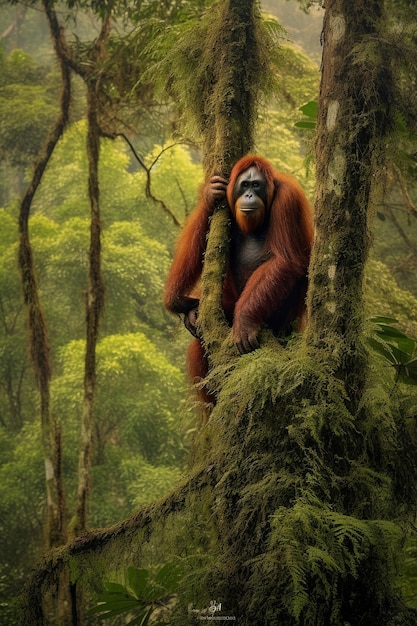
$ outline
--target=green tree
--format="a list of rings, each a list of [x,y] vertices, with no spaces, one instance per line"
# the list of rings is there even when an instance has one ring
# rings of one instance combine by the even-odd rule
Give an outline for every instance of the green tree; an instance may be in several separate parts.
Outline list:
[[[23,191],[24,170],[38,153],[47,135],[51,122],[56,114],[57,108],[56,99],[53,92],[57,85],[56,77],[39,65],[27,54],[20,50],[15,50],[7,56],[0,47],[0,71],[1,75],[0,84],[0,153],[2,178],[0,202],[2,205],[8,202],[12,195]]]
[[[0,318],[1,329],[0,340],[1,367],[0,371],[1,425],[6,431],[16,432],[23,426],[24,417],[32,403],[33,399],[28,389],[30,382],[29,363],[27,357],[27,346],[25,338],[21,332],[23,316],[23,305],[19,280],[18,269],[16,265],[16,239],[17,231],[15,222],[5,210],[0,210],[0,219],[2,226],[0,240]]]
[[[60,419],[51,409],[51,395],[52,365],[50,340],[37,270],[34,260],[32,242],[29,231],[29,223],[34,201],[54,150],[66,127],[71,103],[71,74],[78,74],[85,83],[87,107],[87,130],[86,135],[88,175],[85,180],[91,224],[86,286],[86,348],[83,409],[81,416],[82,440],[79,445],[80,453],[78,475],[79,480],[75,522],[71,526],[72,532],[80,532],[86,528],[87,521],[86,504],[89,492],[90,470],[93,456],[92,447],[94,439],[94,403],[96,387],[96,348],[103,307],[104,286],[101,269],[101,211],[98,176],[100,151],[103,135],[110,135],[113,139],[118,130],[117,123],[111,124],[118,106],[121,111],[121,88],[131,92],[132,84],[117,85],[118,93],[114,92],[116,81],[107,62],[115,38],[111,39],[111,17],[117,16],[120,7],[114,7],[101,14],[101,7],[96,7],[101,28],[98,38],[90,44],[84,44],[75,38],[73,45],[68,45],[63,27],[59,22],[53,4],[42,3],[61,72],[62,88],[60,101],[54,126],[43,144],[35,161],[32,176],[20,203],[19,227],[20,233],[19,257],[25,303],[27,307],[31,354],[39,393],[42,440],[45,460],[47,493],[46,545],[51,546],[66,542],[66,506],[62,476],[62,451]],[[143,303],[138,301],[144,312],[148,307],[148,316],[152,315],[148,300]],[[148,90],[142,86],[135,89],[136,96]],[[146,293],[142,290],[142,297],[152,296],[156,292]],[[12,105],[23,90],[19,87],[19,94],[14,94]],[[163,255],[163,250],[154,245],[155,251]],[[97,69],[100,65],[100,79],[97,78]],[[147,248],[153,245],[148,239]],[[150,292],[154,285],[149,281]],[[59,601],[61,607],[66,603]]]
[[[110,54],[118,56],[113,49],[114,42],[112,21],[124,9],[118,6],[106,7],[93,7],[99,19],[99,33],[96,39],[88,44],[82,44],[78,39],[70,46],[66,40],[65,31],[59,22],[54,6],[44,2],[42,6],[46,16],[61,72],[62,88],[59,115],[34,168],[33,176],[21,202],[19,224],[21,237],[19,254],[25,300],[28,309],[31,350],[41,400],[40,407],[48,491],[48,535],[50,546],[65,540],[65,504],[59,463],[61,458],[59,427],[55,417],[50,411],[50,392],[51,370],[48,335],[43,308],[41,303],[28,228],[29,218],[34,198],[53,152],[67,125],[71,96],[71,78],[73,73],[79,76],[85,84],[87,125],[86,144],[88,171],[87,186],[91,221],[85,306],[86,310],[86,347],[83,410],[81,418],[81,439],[80,443],[78,501],[76,509],[76,522],[71,527],[78,532],[85,530],[87,522],[86,505],[88,494],[94,424],[94,401],[96,385],[96,348],[103,309],[105,288],[101,268],[101,242],[102,230],[101,203],[98,177],[101,143],[103,135],[114,138],[119,131],[120,124],[115,117],[115,112],[122,109],[123,94],[134,89],[137,97],[148,92],[148,86],[141,83],[141,87],[116,80]]]
[[[180,340],[176,321],[168,321],[160,301],[164,273],[168,265],[168,255],[164,246],[144,235],[139,223],[114,222],[103,230],[103,265],[107,283],[107,303],[98,355],[97,423],[94,432],[94,452],[92,460],[92,489],[89,507],[89,516],[94,527],[110,524],[129,514],[137,503],[146,503],[165,494],[178,476],[185,450],[179,435],[193,421],[185,403],[184,376],[164,358],[163,354],[173,362],[185,348],[174,350]],[[19,593],[27,567],[38,559],[43,545],[42,516],[45,500],[42,478],[43,467],[37,420],[37,396],[28,360],[24,310],[16,264],[17,234],[15,221],[3,210],[2,251],[2,309],[11,334],[1,333],[2,444],[1,471],[8,477],[3,484],[8,493],[0,503],[2,541],[7,547],[7,559],[2,562],[1,572],[4,582],[1,589],[2,616],[10,624],[17,623],[14,597]],[[51,408],[63,429],[63,475],[69,509],[73,508],[76,483],[82,379],[82,355],[84,347],[83,296],[87,264],[88,220],[77,218],[58,223],[42,214],[36,214],[29,221],[40,289],[45,305],[45,315],[50,331],[54,375],[51,385]],[[168,347],[165,339],[167,328],[171,328],[172,339]],[[125,203],[130,203],[130,191],[126,189]],[[52,198],[53,213],[60,214]],[[115,193],[124,194],[116,186]],[[121,186],[127,181],[121,176]],[[26,515],[19,515],[23,507]]]
[[[171,486],[173,481],[178,477],[178,468],[184,452],[178,433],[178,428],[172,408],[180,403],[184,392],[182,375],[141,332],[107,336],[100,341],[97,348],[97,376],[96,419],[94,431],[94,455],[92,461],[92,478],[94,487],[89,509],[94,524],[102,525],[113,521],[131,510],[133,485],[145,480],[140,473],[133,477],[129,467],[152,471],[155,477],[162,476],[163,484]],[[60,352],[60,373],[53,385],[53,406],[65,425],[64,433],[68,451],[77,449],[82,387],[82,369],[84,341],[68,343]],[[157,490],[156,484],[147,484],[136,497],[149,502],[149,498],[164,495]],[[75,484],[69,471],[67,484],[73,494]],[[74,469],[75,457],[71,454],[71,463]]]

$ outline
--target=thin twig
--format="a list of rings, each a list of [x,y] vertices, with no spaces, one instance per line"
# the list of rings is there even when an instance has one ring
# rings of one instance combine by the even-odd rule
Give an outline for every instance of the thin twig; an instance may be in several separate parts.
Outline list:
[[[133,145],[127,136],[123,133],[118,133],[116,136],[122,137],[126,142],[129,146],[135,158],[144,170],[146,174],[146,185],[145,189],[146,197],[161,205],[163,209],[170,217],[173,221],[176,226],[182,226],[178,219],[165,203],[164,201],[154,196],[151,190],[151,171],[153,167],[156,163],[159,158],[163,152],[178,144],[174,144],[163,149],[153,161],[150,167],[147,167],[143,160],[141,158],[136,151]]]

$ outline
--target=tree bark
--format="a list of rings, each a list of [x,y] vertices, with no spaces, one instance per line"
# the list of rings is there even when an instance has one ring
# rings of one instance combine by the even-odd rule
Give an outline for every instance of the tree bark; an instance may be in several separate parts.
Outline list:
[[[323,53],[316,147],[316,168],[317,184],[315,210],[316,224],[316,236],[310,271],[309,310],[310,323],[306,335],[306,343],[316,350],[324,352],[324,358],[332,360],[332,367],[345,380],[347,392],[353,407],[358,406],[361,400],[367,365],[361,339],[364,269],[370,245],[369,223],[372,195],[374,201],[379,169],[384,163],[384,139],[392,124],[390,107],[392,82],[389,65],[381,55],[375,63],[370,60],[366,47],[377,40],[383,18],[383,2],[374,0],[364,3],[360,0],[329,0],[326,4],[323,32]]]
[[[254,137],[259,87],[264,82],[267,69],[261,58],[262,40],[258,30],[260,17],[258,0],[225,0],[220,6],[220,10],[206,41],[206,54],[212,64],[206,69],[210,78],[202,87],[202,108],[200,124],[203,136],[203,162],[206,178],[216,173],[228,178],[232,167],[240,158],[254,149]],[[211,221],[202,276],[202,296],[199,309],[199,321],[209,361],[226,362],[237,355],[237,351],[230,341],[226,341],[229,331],[222,307],[223,282],[229,250],[229,212],[226,202],[221,202],[217,206]],[[222,50],[220,57],[213,55],[213,50]]]
[[[78,472],[78,489],[75,519],[71,526],[71,530],[76,537],[85,531],[87,527],[87,503],[90,486],[93,435],[94,431],[94,404],[96,388],[96,347],[98,339],[100,321],[104,305],[105,288],[101,270],[101,232],[99,178],[98,174],[101,136],[99,120],[99,114],[100,106],[96,91],[96,79],[91,76],[86,78],[87,90],[87,121],[88,189],[91,219],[90,229],[89,268],[89,280],[86,298],[86,346],[84,370],[84,388],[83,405],[81,421],[81,435]],[[103,59],[105,44],[110,32],[110,18],[109,13],[103,22],[100,34],[93,51],[93,65],[96,69],[99,60]]]
[[[62,86],[59,116],[46,142],[44,149],[35,166],[33,176],[20,205],[19,225],[20,237],[19,258],[25,302],[28,309],[31,354],[40,395],[41,432],[44,457],[47,503],[46,528],[45,532],[46,544],[48,548],[62,544],[66,541],[66,508],[62,477],[62,459],[60,426],[50,411],[50,387],[51,373],[50,352],[46,322],[40,299],[29,233],[29,218],[33,200],[47,165],[68,121],[70,98],[70,70],[58,51],[66,46],[54,12],[47,2],[44,7],[48,20],[51,34],[60,64]]]

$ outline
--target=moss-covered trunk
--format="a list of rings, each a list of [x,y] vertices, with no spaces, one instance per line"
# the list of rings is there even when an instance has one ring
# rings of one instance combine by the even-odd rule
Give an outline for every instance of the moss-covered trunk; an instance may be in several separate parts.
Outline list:
[[[319,350],[346,384],[346,390],[353,409],[360,404],[367,367],[366,358],[361,343],[361,331],[363,308],[363,286],[364,270],[370,244],[369,226],[371,203],[375,196],[379,168],[383,167],[385,138],[392,124],[390,107],[392,83],[389,66],[379,50],[375,59],[375,41],[379,38],[384,18],[383,10],[384,2],[372,1],[364,3],[360,0],[330,0],[326,5],[323,33],[323,56],[316,147],[317,190],[315,207],[316,223],[316,236],[310,272],[309,309],[310,324],[305,339],[315,351]]]
[[[264,84],[267,67],[260,30],[260,19],[259,4],[257,0],[225,0],[215,10],[214,16],[210,14],[211,21],[203,48],[203,56],[207,61],[207,68],[201,87],[201,106],[198,123],[203,137],[203,161],[206,177],[216,173],[228,178],[232,167],[240,158],[254,149],[254,136],[260,85]],[[211,221],[202,279],[202,296],[199,312],[199,320],[210,364],[214,358],[226,360],[236,352],[231,344],[220,357],[219,352],[229,331],[222,308],[222,296],[223,280],[229,249],[229,215],[227,204],[220,202]]]
[[[99,334],[100,323],[104,307],[105,287],[101,269],[102,262],[101,247],[101,226],[99,172],[101,133],[99,118],[100,105],[97,95],[96,76],[86,75],[87,97],[87,137],[86,148],[88,160],[88,193],[90,205],[90,237],[88,275],[88,285],[85,304],[86,316],[86,340],[84,366],[83,395],[79,449],[77,502],[75,514],[70,527],[71,535],[76,537],[84,533],[88,527],[88,502],[91,486],[91,471],[93,456],[93,438],[95,419],[96,382],[97,378],[96,351]],[[71,585],[72,625],[77,626],[86,623],[84,599],[81,587],[74,581]],[[110,17],[108,13],[103,21],[101,31],[91,55],[95,68],[103,58],[105,47],[110,31]]]
[[[98,175],[100,140],[100,132],[97,117],[98,108],[93,86],[88,87],[88,122],[87,147],[89,170],[89,194],[91,215],[89,259],[89,280],[86,298],[86,344],[84,370],[84,392],[81,422],[81,431],[78,472],[78,488],[75,524],[72,530],[76,536],[85,531],[87,527],[87,503],[90,487],[90,478],[92,455],[94,416],[94,405],[96,389],[96,348],[98,337],[100,320],[104,303],[104,285],[101,270],[101,228]]]
[[[218,173],[227,176],[236,161],[254,148],[254,128],[259,85],[263,82],[265,67],[260,66],[261,60],[258,28],[260,17],[258,0],[225,0],[209,15],[210,25],[204,45],[204,55],[207,65],[204,81],[201,85],[201,96],[200,127],[203,139],[203,158],[206,174]]]
[[[87,91],[87,135],[86,148],[88,160],[88,194],[90,206],[90,243],[88,257],[88,284],[85,303],[86,319],[86,341],[84,367],[84,386],[78,470],[78,485],[76,511],[71,524],[71,533],[76,536],[86,531],[88,514],[87,505],[90,488],[90,476],[93,450],[94,408],[96,389],[96,349],[101,318],[103,312],[105,288],[101,270],[101,229],[99,175],[101,132],[99,120],[100,105],[97,93],[97,80],[96,71],[84,74]],[[95,69],[105,57],[106,44],[110,33],[110,12],[103,20],[99,36],[91,52],[92,65]]]
[[[66,539],[66,508],[62,476],[62,464],[61,433],[59,424],[50,411],[50,390],[51,372],[50,351],[45,317],[39,294],[32,248],[29,233],[29,220],[33,199],[40,184],[47,165],[68,121],[71,89],[70,71],[59,51],[66,46],[57,21],[56,15],[47,2],[43,4],[46,13],[54,46],[60,61],[62,84],[60,104],[60,113],[50,134],[47,139],[43,150],[34,168],[33,176],[20,205],[19,224],[20,238],[19,259],[25,303],[28,310],[28,324],[30,336],[30,350],[40,397],[41,435],[45,467],[46,497],[45,541],[48,548],[64,543]]]
[[[403,418],[384,405],[370,391],[367,353],[363,344],[363,276],[370,243],[369,220],[379,167],[383,164],[385,137],[391,126],[390,105],[391,76],[377,42],[383,25],[383,2],[330,0],[326,4],[322,79],[317,140],[317,182],[316,221],[317,235],[310,272],[309,325],[303,338],[290,342],[285,349],[272,342],[263,349],[223,365],[215,358],[213,378],[221,390],[207,428],[211,445],[205,461],[217,470],[218,481],[212,492],[212,510],[218,531],[218,559],[211,583],[213,592],[242,624],[264,623],[270,626],[305,624],[366,624],[415,623],[415,616],[402,608],[395,589],[394,572],[395,556],[400,544],[401,532],[395,521],[399,509],[406,519],[415,489],[402,488],[397,477],[406,471],[406,465],[395,450],[403,448],[406,440]]]

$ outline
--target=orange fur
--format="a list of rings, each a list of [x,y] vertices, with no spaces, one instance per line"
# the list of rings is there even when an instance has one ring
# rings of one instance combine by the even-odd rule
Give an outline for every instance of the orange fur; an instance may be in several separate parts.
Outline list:
[[[255,259],[254,268],[248,263],[246,268],[240,269],[240,255],[230,262],[225,281],[223,293],[223,305],[239,347],[250,345],[261,325],[267,325],[277,334],[290,332],[297,319],[300,327],[305,323],[305,299],[307,287],[307,276],[313,233],[312,211],[303,191],[295,179],[289,175],[276,171],[266,159],[257,155],[248,155],[237,162],[232,170],[226,192],[226,196],[232,215],[240,231],[232,228],[235,238],[235,249],[255,230],[260,229],[262,219],[265,225],[259,260]],[[214,208],[214,203],[204,187],[197,206],[180,235],[174,260],[166,283],[164,300],[166,308],[175,313],[186,313],[199,304],[192,295],[201,275],[210,217]],[[237,178],[248,169],[255,166],[264,177],[267,185],[267,207],[251,224],[249,214],[241,217],[235,207],[234,190]],[[207,367],[203,348],[194,341],[189,357],[189,372],[194,377],[203,378]]]

